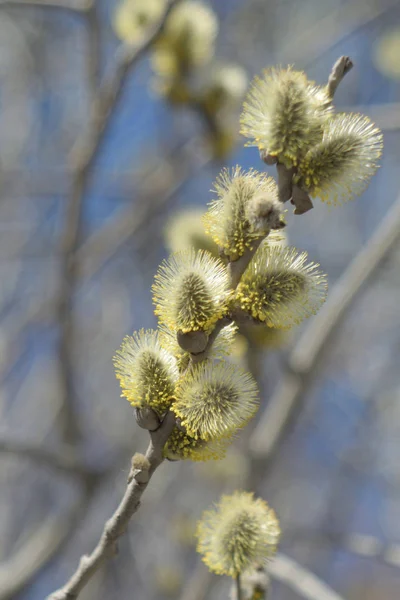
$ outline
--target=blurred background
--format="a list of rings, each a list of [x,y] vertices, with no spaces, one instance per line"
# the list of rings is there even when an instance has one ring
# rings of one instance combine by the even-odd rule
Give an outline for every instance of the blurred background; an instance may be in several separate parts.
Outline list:
[[[67,581],[82,554],[91,550],[124,491],[132,453],[145,450],[148,435],[137,427],[131,406],[121,397],[111,360],[124,335],[142,327],[155,327],[150,288],[158,264],[180,238],[178,226],[171,238],[171,222],[185,210],[205,211],[214,179],[223,166],[265,169],[255,148],[245,148],[238,134],[240,107],[248,80],[267,66],[293,64],[321,84],[326,82],[333,63],[342,54],[350,55],[355,65],[334,96],[337,109],[368,114],[385,133],[382,166],[362,197],[334,209],[315,200],[315,209],[299,218],[287,211],[287,242],[303,250],[329,274],[330,299],[321,313],[288,335],[254,339],[254,332],[241,332],[233,359],[246,364],[259,380],[263,403],[255,422],[243,431],[223,462],[200,464],[187,462],[165,463],[157,472],[126,535],[120,541],[118,557],[105,565],[80,596],[84,600],[118,598],[195,600],[228,598],[229,579],[208,574],[194,548],[193,531],[198,516],[223,493],[242,488],[256,491],[276,509],[284,532],[279,550],[298,564],[300,571],[288,576],[277,570],[272,579],[271,600],[395,600],[400,590],[400,237],[400,1],[381,0],[203,0],[216,16],[199,36],[199,57],[170,56],[161,43],[153,45],[128,70],[129,55],[120,51],[121,40],[136,42],[136,31],[124,31],[122,8],[112,0],[0,0],[0,552],[0,599],[39,600]],[[325,593],[304,576],[304,568],[325,582]],[[192,229],[183,224],[182,240]]]

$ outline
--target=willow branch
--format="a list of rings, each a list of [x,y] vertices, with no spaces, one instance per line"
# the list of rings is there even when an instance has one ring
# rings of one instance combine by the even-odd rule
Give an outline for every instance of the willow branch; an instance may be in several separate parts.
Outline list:
[[[329,345],[343,318],[355,299],[360,289],[378,270],[384,259],[390,252],[400,236],[400,196],[399,196],[367,244],[359,253],[336,283],[325,304],[311,322],[290,354],[286,372],[281,383],[269,402],[254,431],[250,440],[250,451],[265,461],[270,459],[297,411],[301,406],[306,393],[321,370],[321,366],[326,356]]]
[[[82,211],[83,199],[89,183],[91,171],[120,98],[126,80],[132,69],[144,55],[162,32],[169,13],[177,0],[170,0],[162,18],[139,46],[131,46],[121,45],[117,52],[111,75],[105,78],[93,103],[87,126],[73,151],[71,160],[73,169],[71,192],[67,207],[66,221],[60,244],[61,264],[61,282],[56,310],[61,329],[59,352],[63,395],[62,402],[65,439],[74,441],[79,431],[79,423],[72,400],[74,396],[73,381],[73,357],[74,325],[72,315],[73,294],[78,278],[78,262],[75,256],[76,250],[80,244],[82,235]]]
[[[271,577],[285,584],[302,597],[308,600],[343,600],[345,599],[330,588],[312,573],[301,566],[296,562],[285,555],[278,553],[274,559],[269,564],[267,570]]]
[[[146,457],[150,464],[147,480],[133,476],[116,511],[106,523],[101,536],[96,546],[90,555],[82,557],[76,571],[64,586],[50,595],[47,600],[74,600],[106,560],[116,554],[118,540],[125,532],[131,518],[139,508],[142,495],[146,488],[153,474],[163,461],[163,448],[175,425],[175,418],[172,412],[169,412],[158,430],[150,433],[150,443],[146,453]]]
[[[131,518],[139,508],[141,498],[154,472],[163,461],[163,449],[176,424],[174,413],[169,411],[158,429],[154,431],[149,431],[151,441],[146,453],[150,466],[148,473],[139,473],[135,476],[130,477],[127,488],[119,506],[113,515],[106,523],[99,541],[92,553],[88,556],[83,556],[76,571],[64,587],[58,590],[49,596],[48,600],[72,600],[78,597],[80,592],[105,561],[116,553],[118,538],[124,534]],[[239,275],[233,275],[235,271],[231,263],[230,267],[231,285],[234,290],[239,282],[241,275],[252,258],[259,244],[254,249],[246,252],[241,259]],[[204,360],[218,333],[218,332],[231,321],[224,318],[218,321],[214,330],[209,339],[206,350],[199,355],[193,355],[195,362]],[[257,242],[261,243],[261,239]]]

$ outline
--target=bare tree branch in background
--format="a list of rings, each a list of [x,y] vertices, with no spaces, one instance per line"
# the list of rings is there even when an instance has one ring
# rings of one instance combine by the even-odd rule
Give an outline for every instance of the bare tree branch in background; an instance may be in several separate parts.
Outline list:
[[[77,252],[77,259],[82,266],[80,270],[80,277],[87,279],[93,278],[107,260],[111,258],[136,234],[140,231],[145,223],[163,207],[167,205],[185,184],[197,172],[211,161],[212,156],[197,152],[202,140],[197,138],[187,143],[179,152],[178,157],[179,171],[173,173],[171,181],[164,192],[151,203],[132,204],[123,209],[100,230],[92,234],[80,247]],[[157,176],[156,171],[153,176]]]
[[[0,0],[0,6],[17,6],[30,7],[28,6],[62,9],[79,13],[84,13],[89,10],[93,0]]]
[[[72,537],[76,531],[77,527],[82,524],[87,513],[91,507],[97,491],[103,479],[99,477],[87,477],[84,481],[84,489],[81,497],[67,514],[62,516],[50,517],[36,529],[14,554],[4,562],[0,563],[0,600],[9,600],[24,588],[35,575],[47,562],[55,557]]]
[[[55,454],[53,451],[48,451],[38,446],[10,439],[0,439],[0,453],[5,454],[9,454],[24,458],[71,475],[82,477],[86,477],[94,473],[86,468],[81,462],[76,459],[75,452],[71,451],[70,445],[65,448],[59,448]]]
[[[268,566],[267,570],[271,577],[282,582],[289,587],[299,595],[307,600],[344,600],[344,598],[335,592],[312,573],[287,556],[280,553],[278,553],[274,559]]]
[[[287,429],[303,403],[305,395],[314,381],[326,356],[337,327],[362,286],[374,275],[384,259],[394,246],[400,235],[400,196],[399,196],[367,244],[359,253],[340,278],[328,296],[328,300],[303,333],[288,359],[286,374],[269,402],[256,427],[250,441],[250,449],[254,456],[263,459],[263,464],[271,458]]]
[[[353,31],[374,21],[399,4],[399,0],[380,0],[379,2],[362,0],[352,0],[332,11],[327,15],[313,23],[312,26],[306,28],[295,38],[293,42],[289,41],[284,47],[281,59],[283,63],[291,62],[297,57],[297,53],[300,49],[303,63],[307,66],[314,61],[316,56],[320,56],[325,49],[333,46],[337,43],[339,39]]]
[[[80,428],[73,404],[74,399],[72,358],[74,330],[72,318],[72,303],[77,281],[78,263],[74,254],[81,241],[82,229],[82,204],[91,169],[126,80],[131,70],[146,52],[161,33],[169,12],[178,0],[170,0],[160,23],[152,30],[139,47],[121,46],[116,55],[115,69],[100,87],[94,99],[88,128],[79,140],[72,159],[72,189],[67,211],[66,225],[60,245],[62,265],[61,286],[56,312],[62,329],[60,348],[60,363],[64,396],[62,404],[63,414],[60,420],[65,426],[65,441],[73,441]],[[17,553],[1,566],[0,577],[0,598],[5,598],[23,587],[39,568],[52,557],[72,534],[82,518],[96,487],[88,484],[87,493],[72,512],[55,523],[52,518],[33,534]],[[101,475],[90,472],[77,462],[69,451],[57,456],[35,447],[4,440],[0,444],[0,451],[29,457],[39,462],[91,481]],[[86,11],[90,44],[88,71],[92,93],[95,92],[99,73],[99,26],[95,3],[88,3],[82,10]],[[63,4],[44,2],[40,5],[64,8]]]
[[[93,103],[87,126],[73,151],[71,160],[73,169],[70,197],[67,206],[66,221],[60,244],[61,264],[60,287],[56,311],[57,319],[61,327],[59,354],[62,384],[62,421],[65,439],[73,442],[79,439],[79,420],[74,403],[75,397],[73,379],[74,330],[73,313],[73,295],[76,288],[79,266],[75,253],[82,240],[82,213],[83,199],[89,182],[91,171],[114,112],[120,98],[124,84],[131,70],[144,55],[162,32],[167,18],[177,0],[170,0],[162,18],[155,28],[150,32],[138,47],[122,46],[118,49],[110,76],[106,77],[99,89],[98,94]]]
[[[354,532],[349,533],[318,532],[306,530],[296,530],[287,537],[289,541],[300,542],[305,541],[308,543],[320,545],[330,545],[342,551],[351,553],[357,556],[368,559],[377,559],[383,564],[400,569],[400,544],[396,543],[387,543],[372,535],[362,534]]]
[[[89,5],[85,14],[87,29],[88,50],[86,54],[87,60],[87,64],[88,84],[91,95],[90,99],[91,103],[95,101],[97,91],[100,79],[101,44],[100,34],[101,30],[98,8],[98,0],[91,0]]]
[[[67,583],[61,588],[49,596],[49,600],[71,600],[77,597],[88,582],[102,565],[106,559],[115,555],[117,548],[117,542],[120,536],[124,534],[131,518],[140,506],[140,500],[153,474],[163,461],[163,448],[175,425],[175,415],[171,412],[168,413],[159,429],[150,433],[151,440],[146,454],[149,464],[148,470],[139,471],[133,474],[119,506],[113,515],[106,523],[100,539],[92,553],[88,556],[83,556],[76,571]]]

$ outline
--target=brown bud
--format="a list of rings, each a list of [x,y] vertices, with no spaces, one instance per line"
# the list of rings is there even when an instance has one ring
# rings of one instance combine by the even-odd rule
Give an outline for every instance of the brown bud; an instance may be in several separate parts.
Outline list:
[[[135,409],[136,418],[138,425],[142,428],[150,431],[154,431],[158,429],[160,425],[160,421],[159,417],[155,411],[151,407],[146,406]]]
[[[270,154],[269,154],[267,150],[260,150],[259,155],[260,153],[260,157],[263,162],[268,165],[273,165],[277,163],[277,157]]]
[[[201,330],[184,333],[179,330],[177,334],[177,339],[178,343],[183,350],[189,352],[193,354],[197,354],[203,352],[207,346],[208,340],[208,335],[204,331]]]
[[[294,214],[299,215],[303,214],[307,212],[313,208],[313,204],[307,192],[295,184],[293,187],[293,193],[291,202],[295,207]]]

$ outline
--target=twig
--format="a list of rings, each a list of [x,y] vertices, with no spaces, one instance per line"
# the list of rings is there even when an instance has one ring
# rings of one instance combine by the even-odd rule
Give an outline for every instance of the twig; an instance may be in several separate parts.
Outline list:
[[[75,599],[108,557],[109,558],[116,554],[118,538],[124,534],[131,518],[139,508],[141,497],[147,486],[154,472],[163,461],[162,451],[167,440],[175,425],[175,418],[172,412],[168,412],[159,430],[150,433],[151,440],[146,453],[147,458],[150,464],[147,481],[140,483],[133,477],[127,488],[118,508],[106,523],[99,541],[92,553],[88,556],[83,556],[76,571],[64,586],[49,596],[47,600],[71,600]]]
[[[114,67],[110,76],[105,78],[93,103],[88,126],[77,143],[72,155],[73,176],[70,197],[67,207],[66,222],[60,245],[61,263],[61,282],[56,312],[61,328],[59,351],[62,385],[62,421],[66,440],[75,442],[79,431],[79,422],[73,402],[75,396],[73,387],[73,357],[74,325],[72,315],[73,294],[78,278],[79,263],[75,256],[75,252],[81,242],[82,232],[82,203],[89,181],[92,167],[97,157],[112,117],[122,93],[125,81],[131,70],[143,56],[161,33],[169,13],[178,0],[170,0],[162,18],[155,28],[150,32],[140,46],[135,47],[122,45],[117,52]]]
[[[238,573],[235,579],[236,598],[236,600],[242,600],[243,594],[242,596],[241,580],[240,573]]]
[[[6,6],[10,7],[15,6],[22,6],[27,7],[31,6],[38,7],[62,9],[78,13],[84,13],[88,11],[91,4],[90,0],[27,0],[0,0],[0,6]]]
[[[364,558],[374,558],[391,567],[400,568],[400,544],[384,542],[375,536],[355,533],[318,532],[307,530],[296,530],[288,535],[287,539],[291,542],[304,541],[308,543],[325,544],[329,544],[338,549],[343,550]]]
[[[314,63],[316,56],[320,57],[327,49],[332,47],[358,29],[374,21],[399,4],[399,0],[382,0],[378,3],[370,0],[353,0],[329,12],[326,16],[313,22],[311,26],[303,28],[293,39],[287,41],[279,54],[279,60],[283,64],[301,61],[305,68]]]
[[[92,0],[90,6],[86,12],[87,34],[88,41],[87,64],[87,70],[89,86],[91,95],[90,100],[92,103],[95,99],[100,79],[100,62],[101,54],[100,31],[101,30],[98,9],[98,0]]]
[[[267,570],[271,577],[284,583],[301,596],[308,600],[343,600],[345,599],[330,588],[312,573],[301,566],[293,560],[285,555],[278,553],[274,559],[268,566]]]
[[[287,370],[278,389],[269,402],[252,435],[250,442],[250,450],[256,456],[268,460],[276,448],[302,402],[307,391],[321,369],[321,365],[326,355],[326,350],[341,321],[361,288],[375,273],[400,236],[400,196],[399,196],[367,244],[359,253],[336,283],[325,304],[313,319],[289,356]]]
[[[86,477],[93,472],[84,466],[76,457],[69,446],[64,449],[58,448],[57,452],[51,452],[34,445],[19,441],[14,440],[0,439],[0,453],[6,454],[10,454],[25,458],[68,474],[82,477]]]
[[[24,588],[37,571],[41,569],[49,560],[54,558],[75,532],[77,527],[82,521],[91,507],[94,496],[100,481],[91,479],[86,482],[85,490],[83,496],[72,509],[69,514],[63,517],[50,517],[32,533],[29,539],[6,561],[0,565],[0,600],[10,600]]]
[[[83,266],[79,276],[88,279],[94,276],[106,260],[110,258],[127,243],[130,238],[140,231],[149,218],[149,204],[141,202],[138,206],[132,203],[123,209],[100,230],[92,234],[77,251],[77,259]],[[198,170],[206,166],[211,159],[204,155],[197,155],[186,165],[184,160],[180,160],[179,176],[166,192],[156,198],[150,206],[150,216],[156,213],[172,199],[193,175],[193,166]],[[184,145],[182,155],[192,155],[199,146],[201,142],[197,138]]]
[[[179,600],[203,600],[206,595],[212,579],[213,575],[204,565],[201,561],[198,561],[193,572],[186,582]]]
[[[333,66],[332,70],[328,79],[327,90],[329,97],[332,99],[338,86],[344,77],[352,68],[353,64],[349,56],[342,56],[337,60]]]

